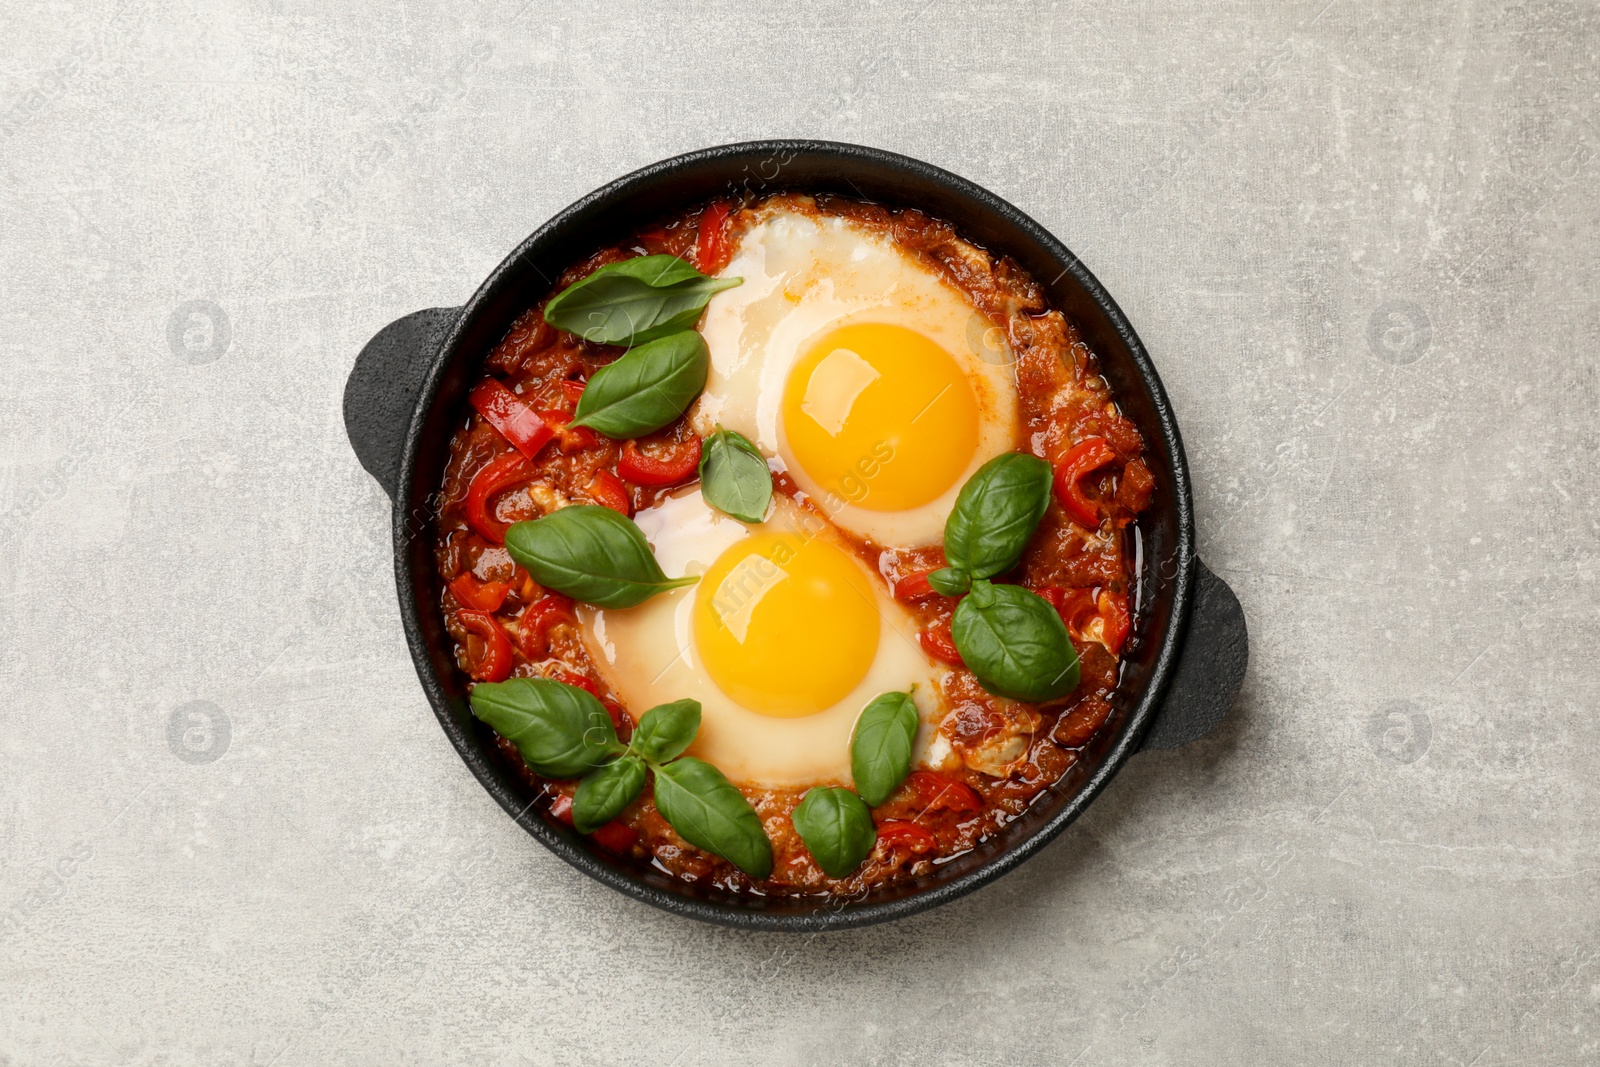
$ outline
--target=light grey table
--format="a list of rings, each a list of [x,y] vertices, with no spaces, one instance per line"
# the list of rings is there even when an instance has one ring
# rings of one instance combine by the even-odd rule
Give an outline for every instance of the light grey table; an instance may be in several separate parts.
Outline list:
[[[0,434],[0,1064],[1219,1064],[1574,1064],[1600,1056],[1600,727],[1597,722],[1600,268],[1600,11],[1585,1],[1028,4],[647,5],[256,0],[223,5],[124,0],[8,10],[0,18]],[[1253,662],[1239,705],[1218,735],[1184,750],[1139,757],[1062,840],[990,889],[899,925],[815,938],[746,935],[673,919],[600,888],[547,855],[495,807],[447,746],[416,685],[393,602],[385,500],[345,445],[339,395],[355,351],[381,325],[416,308],[459,303],[516,242],[571,199],[636,166],[707,143],[789,134],[859,141],[919,156],[995,189],[1058,233],[1115,293],[1153,352],[1180,416],[1195,475],[1202,555],[1238,592],[1251,621]]]

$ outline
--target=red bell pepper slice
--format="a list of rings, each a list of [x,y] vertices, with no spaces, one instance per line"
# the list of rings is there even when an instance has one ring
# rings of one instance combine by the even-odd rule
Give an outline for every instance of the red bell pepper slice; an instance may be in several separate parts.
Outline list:
[[[906,575],[895,582],[893,588],[893,596],[897,599],[909,602],[920,602],[942,595],[929,584],[927,576],[939,567]]]
[[[731,209],[726,202],[718,201],[709,205],[702,214],[699,222],[696,251],[696,265],[702,273],[711,274],[725,266],[727,261],[726,223]]]
[[[1037,594],[1055,607],[1072,637],[1080,642],[1095,641],[1102,644],[1114,655],[1119,655],[1131,628],[1131,616],[1127,595],[1106,590],[1074,589],[1065,591],[1053,586],[1034,590]]]
[[[525,657],[531,661],[543,660],[549,653],[549,630],[558,623],[577,623],[572,599],[561,594],[550,593],[528,607],[519,618],[520,638],[519,645]]]
[[[602,697],[601,702],[607,711],[620,740],[625,742],[629,740],[633,729],[633,721],[620,703],[610,698]]]
[[[559,385],[566,399],[575,407],[580,402],[586,387],[586,382],[581,381],[563,380]]]
[[[1095,437],[1084,440],[1068,451],[1056,465],[1054,481],[1055,494],[1062,507],[1073,520],[1092,529],[1097,529],[1101,522],[1098,504],[1084,495],[1081,483],[1085,477],[1117,459],[1117,454],[1104,438]]]
[[[569,427],[573,417],[570,413],[552,410],[538,412],[540,416],[556,437],[559,450],[564,454],[596,446],[599,439],[595,432],[587,427]]]
[[[1088,631],[1096,619],[1096,598],[1093,590],[1080,588],[1068,591],[1063,594],[1061,609],[1063,620],[1072,635],[1087,640]]]
[[[474,388],[469,397],[469,402],[481,415],[519,451],[532,460],[553,435],[552,429],[532,406],[494,379],[487,379]]]
[[[501,582],[480,582],[471,572],[464,572],[449,583],[449,589],[459,603],[466,608],[492,613],[499,610],[512,587],[508,584]]]
[[[625,444],[617,468],[618,475],[625,480],[641,486],[670,486],[686,480],[697,471],[701,456],[702,446],[700,437],[692,435],[661,455],[648,454],[639,448],[637,441],[631,440]]]
[[[602,696],[598,687],[593,681],[568,669],[558,666],[551,669],[548,676],[553,679],[584,690],[601,702],[609,716],[615,729],[620,733],[631,726],[631,720],[620,704],[613,700]]]
[[[548,670],[548,677],[559,682],[582,689],[597,699],[600,699],[600,692],[596,684],[588,678],[564,667],[556,666]]]
[[[1099,616],[1101,620],[1101,639],[1108,651],[1115,655],[1119,655],[1131,628],[1131,616],[1127,595],[1106,590],[1101,592],[1098,600]]]
[[[915,853],[923,853],[937,849],[937,840],[929,831],[914,822],[899,820],[884,821],[877,826],[877,841],[889,851],[902,846]]]
[[[949,620],[945,618],[919,633],[919,641],[925,652],[936,660],[953,667],[964,668],[964,661],[954,643]]]
[[[531,602],[540,591],[540,587],[533,580],[531,576],[521,566],[514,566],[511,584],[525,602]]]
[[[1046,586],[1033,591],[1057,610],[1071,635],[1082,640],[1085,627],[1094,620],[1095,602],[1093,591],[1088,589],[1063,590],[1054,586]]]
[[[587,493],[594,502],[618,512],[626,517],[632,515],[632,505],[630,495],[624,483],[609,470],[599,469],[593,476],[587,488]]]
[[[457,619],[468,632],[484,640],[485,648],[483,655],[469,665],[469,672],[474,679],[484,682],[499,682],[508,677],[513,667],[513,652],[510,638],[493,615],[485,611],[469,610],[457,611]]]
[[[919,770],[912,773],[907,777],[926,813],[942,809],[965,813],[982,811],[985,807],[982,799],[975,791],[965,784],[933,771]]]
[[[598,844],[609,851],[622,855],[627,854],[639,837],[636,830],[617,820],[613,820],[589,835]],[[548,811],[553,818],[570,827],[574,825],[572,797],[565,794],[555,794]]]
[[[607,711],[620,740],[624,742],[629,741],[633,728],[633,721],[620,703],[610,698],[602,697],[601,702]]]
[[[618,855],[626,855],[638,839],[639,835],[635,829],[617,820],[613,820],[593,832],[590,837],[603,848]]]
[[[530,479],[534,472],[533,464],[523,455],[515,451],[502,454],[479,471],[470,484],[465,505],[465,515],[469,526],[487,540],[496,545],[502,545],[509,525],[495,518],[489,506],[494,495],[522,481]]]

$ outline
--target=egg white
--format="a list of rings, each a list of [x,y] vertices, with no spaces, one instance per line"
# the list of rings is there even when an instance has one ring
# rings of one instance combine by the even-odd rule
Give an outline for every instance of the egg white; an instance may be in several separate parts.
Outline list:
[[[903,547],[941,543],[944,524],[962,484],[983,462],[1016,446],[1018,420],[1014,359],[1004,340],[956,288],[889,240],[840,217],[815,217],[779,207],[768,209],[743,235],[737,252],[720,276],[742,276],[744,284],[713,296],[701,327],[711,355],[710,380],[689,416],[698,433],[708,434],[719,425],[742,433],[779,462],[802,490],[829,514],[836,526],[881,545]],[[884,323],[911,328],[935,342],[955,359],[972,387],[979,413],[979,442],[963,475],[943,495],[921,506],[893,512],[868,510],[821,486],[797,463],[783,432],[781,407],[786,381],[795,362],[826,332],[856,323]],[[862,458],[862,477],[870,479],[873,465],[871,456]]]
[[[579,621],[592,660],[636,719],[653,706],[687,697],[702,704],[702,726],[689,754],[705,759],[735,782],[756,786],[801,787],[827,782],[850,784],[849,743],[861,708],[881,692],[911,690],[923,720],[917,751],[922,753],[933,736],[940,677],[947,671],[922,652],[912,618],[863,567],[876,591],[881,627],[876,658],[858,685],[835,705],[803,718],[778,718],[749,710],[727,696],[708,673],[694,645],[693,612],[698,585],[672,590],[627,610],[579,607]],[[837,540],[837,534],[824,521],[779,494],[767,522],[750,527],[709,507],[695,488],[666,499],[635,517],[667,574],[701,574],[725,551],[755,532],[798,533]]]

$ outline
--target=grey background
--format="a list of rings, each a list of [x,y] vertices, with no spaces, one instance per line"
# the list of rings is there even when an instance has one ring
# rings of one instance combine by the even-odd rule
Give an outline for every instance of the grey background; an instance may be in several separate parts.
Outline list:
[[[0,1064],[1175,1063],[1571,1064],[1600,1058],[1597,467],[1600,12],[1581,2],[992,3],[619,5],[130,1],[6,8],[0,23],[0,679]],[[1238,592],[1252,624],[1251,672],[1234,715],[1212,739],[1133,762],[1083,820],[1019,872],[961,902],[896,925],[810,939],[730,932],[664,916],[597,886],[545,854],[491,803],[446,744],[417,687],[393,606],[385,500],[345,445],[339,395],[354,353],[385,322],[420,307],[458,303],[529,230],[593,186],[653,160],[706,144],[788,134],[858,141],[917,155],[995,189],[1061,235],[1115,293],[1154,354],[1180,416],[1195,474],[1202,555]]]

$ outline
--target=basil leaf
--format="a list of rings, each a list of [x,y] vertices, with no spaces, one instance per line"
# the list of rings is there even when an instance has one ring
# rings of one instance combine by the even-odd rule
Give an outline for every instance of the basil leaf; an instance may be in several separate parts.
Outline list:
[[[598,699],[582,689],[546,678],[519,678],[497,683],[479,683],[472,688],[469,699],[473,714],[515,745],[529,767],[540,776],[557,779],[577,778],[624,749],[617,739],[609,714]]]
[[[967,580],[989,578],[1011,569],[1018,563],[1049,502],[1052,474],[1050,464],[1028,453],[1008,452],[988,461],[963,486],[945,526],[944,551],[950,567],[929,575],[930,585],[950,596],[965,591]]]
[[[737,432],[720,430],[705,439],[699,468],[702,496],[711,505],[738,520],[754,524],[764,521],[773,493],[771,472],[756,446]]]
[[[592,833],[618,816],[642,791],[646,778],[646,767],[643,761],[630,753],[591,772],[581,780],[573,800],[572,813],[575,828],[582,834]]]
[[[853,792],[839,787],[811,788],[793,812],[792,819],[794,826],[819,866],[831,877],[842,878],[852,873],[872,850],[876,840],[876,832],[870,811],[864,801]]]
[[[683,330],[632,349],[591,376],[579,402],[571,426],[588,426],[613,439],[636,438],[674,422],[705,387],[710,365],[708,348],[700,333],[690,330]]]
[[[544,318],[550,324],[596,343],[636,345],[692,327],[713,294],[740,284],[739,278],[716,279],[706,276],[678,256],[652,254],[606,265],[553,297],[545,307]]]
[[[988,692],[1018,700],[1037,702],[1064,696],[1076,689],[1079,679],[1079,662],[1060,616],[1046,601],[1026,589],[1011,585],[995,585],[980,579],[957,605],[952,620],[952,637],[965,663]]]
[[[914,741],[920,720],[911,694],[903,692],[889,692],[877,696],[863,709],[855,725],[851,746],[851,770],[856,791],[867,805],[876,806],[885,802],[909,773]]]
[[[701,721],[701,703],[692,699],[683,699],[652,708],[643,715],[629,745],[630,750],[645,760],[656,763],[664,763],[680,756],[694,740]]]
[[[956,597],[964,595],[970,587],[972,577],[963,569],[947,567],[930,572],[927,577],[930,586],[943,595]]]
[[[508,554],[540,584],[584,602],[607,608],[623,608],[637,605],[655,594],[699,581],[696,575],[669,580],[663,572],[636,523],[605,506],[593,505],[572,505],[538,519],[518,522],[509,527],[505,540]]]
[[[655,768],[654,802],[662,816],[687,842],[727,860],[752,877],[763,878],[770,874],[773,864],[771,845],[759,817],[740,791],[713,766],[693,757],[687,757]]]

